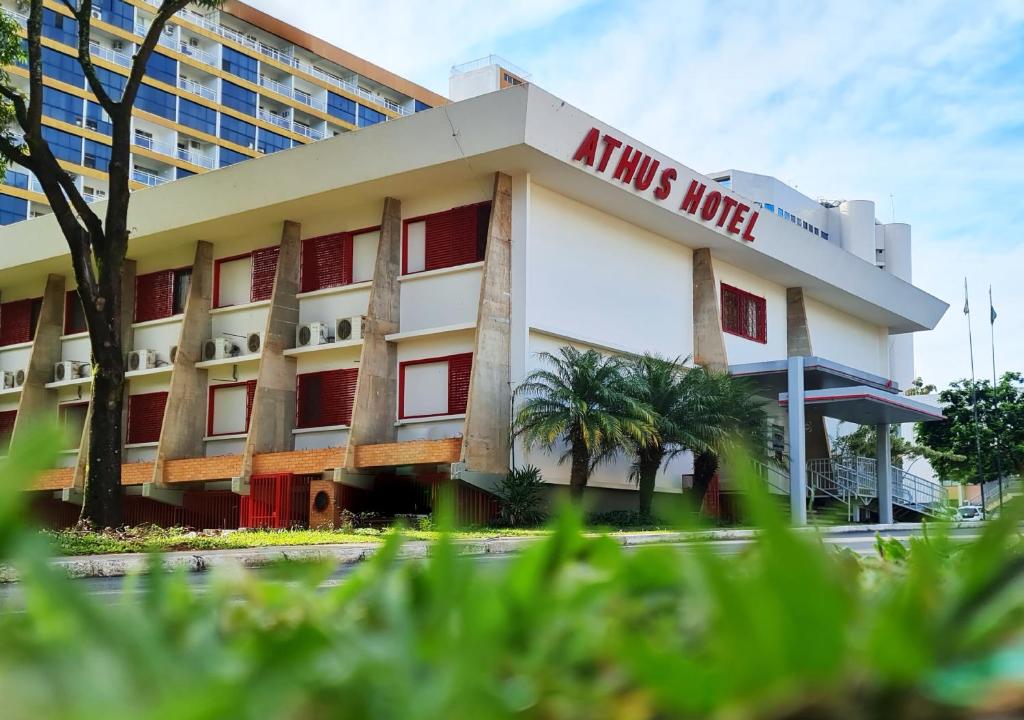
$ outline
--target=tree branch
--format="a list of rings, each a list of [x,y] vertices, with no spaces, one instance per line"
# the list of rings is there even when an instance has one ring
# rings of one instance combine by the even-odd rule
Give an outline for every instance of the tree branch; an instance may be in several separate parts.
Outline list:
[[[20,165],[34,172],[34,168],[35,164],[32,158],[24,152],[23,146],[14,144],[7,135],[0,134],[0,154],[10,162]]]
[[[90,37],[92,13],[92,0],[81,0],[80,7],[76,10],[70,0],[63,0],[64,4],[71,9],[77,20],[78,26],[78,53],[77,60],[82,69],[91,90],[99,103],[107,113],[112,115],[115,109],[114,101],[105,90],[96,73],[91,57]]]
[[[43,9],[43,0],[31,0],[30,12],[27,22],[27,36],[30,89],[29,100],[26,117],[27,123],[22,127],[26,134],[33,135],[40,133],[42,112],[43,77],[41,40]]]
[[[166,23],[179,11],[186,7],[190,0],[164,0],[152,22],[139,49],[135,55],[133,65],[120,104],[129,108],[134,105],[135,99],[150,56],[158,43]]]
[[[0,82],[0,95],[10,101],[14,107],[16,120],[23,130],[28,123],[28,116],[27,107],[23,96],[12,88]]]

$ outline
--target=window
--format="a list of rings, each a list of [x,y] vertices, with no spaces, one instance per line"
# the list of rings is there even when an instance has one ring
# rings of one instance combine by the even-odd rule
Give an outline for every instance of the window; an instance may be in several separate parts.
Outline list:
[[[26,219],[28,214],[28,200],[7,195],[0,194],[0,225],[8,225]]]
[[[403,274],[407,274],[476,262],[483,259],[490,211],[490,202],[459,207],[443,212],[408,220],[404,223],[403,246]]]
[[[722,311],[722,324],[724,332],[736,335],[760,343],[766,343],[766,302],[763,298],[723,283],[721,287]]]
[[[470,374],[472,363],[472,352],[444,357],[410,361],[399,364],[399,419],[460,414],[465,413],[467,404]]]
[[[226,80],[222,80],[222,88],[221,93],[223,105],[232,108],[249,115],[255,116],[257,103],[256,97],[256,93],[242,87]]]
[[[85,332],[87,331],[87,324],[84,310],[79,293],[75,290],[66,292],[64,322],[64,334],[68,335]]]
[[[219,136],[223,139],[245,147],[254,147],[256,126],[238,119],[223,114],[221,117]]]
[[[153,79],[167,84],[173,86],[177,86],[178,66],[177,61],[172,58],[157,52],[153,52],[147,62],[145,70],[145,75]]]
[[[42,47],[43,72],[45,76],[58,80],[77,87],[83,87],[85,80],[82,69],[75,58],[47,47]],[[77,39],[73,44],[77,47]]]
[[[325,371],[297,375],[297,406],[296,427],[301,428],[320,427],[351,424],[351,419],[358,373],[358,369],[337,369]]]
[[[214,307],[222,307],[240,305],[270,299],[274,284],[280,247],[273,246],[242,255],[217,260],[214,269]]]
[[[290,139],[276,133],[260,128],[257,147],[260,151],[267,154],[290,148],[292,144]]]
[[[28,342],[33,339],[42,301],[40,298],[11,301],[0,304],[0,346],[5,346]]]
[[[245,382],[229,383],[212,385],[209,389],[207,436],[230,435],[248,433],[249,423],[256,386],[255,379]]]
[[[6,454],[9,448],[11,438],[17,414],[17,410],[0,411],[0,453]]]
[[[73,19],[48,9],[43,10],[42,32],[44,36],[73,47],[78,47],[78,35],[77,22]]]
[[[158,442],[161,432],[165,409],[168,396],[168,392],[155,392],[143,394],[130,395],[128,399],[128,413],[127,444],[137,444]]]
[[[102,86],[115,102],[121,99],[127,80],[126,76],[114,71],[99,67],[94,68]],[[84,75],[82,81],[84,83]]]
[[[358,126],[363,127],[373,125],[387,120],[387,116],[383,113],[368,107],[360,104],[359,107],[359,121]]]
[[[134,10],[133,6],[121,0],[94,0],[93,7],[102,11],[102,21],[109,23],[130,31],[134,29]]]
[[[112,126],[109,117],[100,105],[91,101],[87,101],[86,120],[86,128],[108,135],[112,133]]]
[[[822,231],[820,235],[822,239],[827,240],[825,241],[829,240],[829,237],[827,232]]]
[[[76,96],[48,87],[43,87],[43,114],[52,118],[71,124],[80,124],[83,114],[83,100]]]
[[[356,124],[357,103],[347,98],[328,91],[327,104],[327,109],[329,114],[337,118],[354,125]]]
[[[187,99],[181,98],[179,102],[179,122],[186,126],[212,135],[216,134],[217,124],[217,111]]]
[[[195,173],[191,171],[186,170],[182,168],[176,168],[176,179],[181,179],[195,175]]]
[[[4,184],[21,189],[28,189],[29,181],[29,175],[26,173],[17,171],[7,168],[5,171],[3,180]]]
[[[89,401],[60,404],[58,416],[60,425],[68,442],[67,449],[71,449],[80,447],[89,405]]]
[[[222,49],[222,69],[227,72],[254,83],[257,82],[258,73],[257,66],[257,60],[229,47],[225,46]]]
[[[139,87],[136,103],[138,109],[172,120],[176,120],[176,96],[142,82]]]
[[[242,153],[227,148],[221,147],[219,150],[219,167],[226,167],[247,160],[252,159],[251,157]]]
[[[51,127],[43,126],[42,131],[43,138],[48,142],[53,153],[56,158],[77,164],[82,164],[82,151],[83,143],[81,137]]]
[[[111,147],[107,145],[88,139],[84,140],[84,156],[83,165],[89,168],[93,168],[107,172],[111,156]]]
[[[370,228],[365,230],[339,233],[303,240],[301,254],[301,292],[306,292],[371,280],[373,276],[379,239],[379,228]]]
[[[137,276],[136,281],[136,289],[134,322],[143,322],[160,319],[183,313],[193,270],[189,268],[169,269]]]
[[[418,112],[429,109],[432,107],[418,100],[414,100],[414,111]]]

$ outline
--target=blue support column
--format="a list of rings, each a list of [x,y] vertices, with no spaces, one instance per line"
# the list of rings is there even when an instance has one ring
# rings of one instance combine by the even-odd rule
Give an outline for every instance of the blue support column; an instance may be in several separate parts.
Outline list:
[[[788,410],[790,493],[791,521],[795,525],[805,525],[807,521],[807,471],[805,437],[804,374],[804,358],[800,356],[788,357]]]
[[[891,442],[888,424],[877,424],[876,429],[876,469],[879,522],[885,524],[893,523],[892,485],[891,460]]]

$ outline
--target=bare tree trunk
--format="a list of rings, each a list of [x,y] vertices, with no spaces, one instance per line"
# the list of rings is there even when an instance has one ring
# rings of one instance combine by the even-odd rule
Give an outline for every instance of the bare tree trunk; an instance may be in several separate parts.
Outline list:
[[[590,469],[590,457],[583,441],[573,441],[570,476],[570,497],[574,503],[579,504],[582,500],[589,479]]]
[[[638,453],[638,511],[642,520],[650,519],[652,515],[653,498],[657,473],[661,465],[664,453],[661,448],[648,448]]]
[[[696,455],[694,461],[693,504],[693,509],[699,511],[712,479],[718,470],[718,457],[714,452],[704,451]]]

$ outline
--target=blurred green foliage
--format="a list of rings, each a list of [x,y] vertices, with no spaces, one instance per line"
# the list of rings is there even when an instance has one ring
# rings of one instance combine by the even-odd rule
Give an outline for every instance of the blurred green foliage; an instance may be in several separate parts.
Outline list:
[[[318,587],[333,569],[322,565],[288,565],[269,573],[216,576],[207,592],[192,591],[184,577],[153,572],[142,589],[112,603],[98,601],[48,566],[46,538],[25,525],[23,481],[46,464],[57,442],[44,433],[7,460],[0,481],[0,558],[15,565],[23,578],[21,601],[0,610],[0,715],[6,719],[381,718],[469,720],[492,718],[917,718],[1018,717],[1024,710],[1024,560],[1019,529],[1021,507],[988,524],[977,541],[958,545],[938,528],[908,546],[879,540],[879,557],[867,561],[827,549],[812,534],[791,532],[769,501],[752,490],[749,512],[763,530],[753,548],[742,556],[720,556],[707,546],[656,546],[627,551],[609,537],[586,537],[576,514],[560,514],[552,533],[509,561],[474,562],[460,557],[450,539],[440,539],[425,562],[398,562],[399,537],[391,535],[378,554],[338,585]]]

